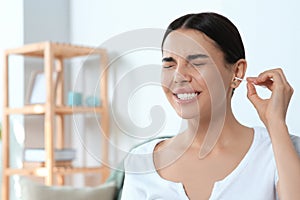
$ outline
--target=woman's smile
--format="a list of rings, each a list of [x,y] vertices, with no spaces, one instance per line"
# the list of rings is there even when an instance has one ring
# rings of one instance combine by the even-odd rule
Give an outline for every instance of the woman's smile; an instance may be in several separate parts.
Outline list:
[[[193,89],[181,88],[177,88],[172,91],[174,100],[179,104],[187,104],[198,100],[198,96],[200,95],[201,91],[191,90]]]

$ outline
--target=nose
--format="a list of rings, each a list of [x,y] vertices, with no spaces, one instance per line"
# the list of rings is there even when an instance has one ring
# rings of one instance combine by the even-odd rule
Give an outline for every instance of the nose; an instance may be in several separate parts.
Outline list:
[[[189,67],[185,62],[181,62],[180,64],[179,62],[175,72],[174,77],[174,81],[175,83],[179,83],[190,82],[192,78],[191,79],[190,70],[188,69]]]

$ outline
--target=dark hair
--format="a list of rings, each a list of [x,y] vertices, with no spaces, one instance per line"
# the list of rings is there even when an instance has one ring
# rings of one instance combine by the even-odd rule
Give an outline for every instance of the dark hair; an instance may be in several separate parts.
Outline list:
[[[164,35],[162,43],[162,48],[163,50],[163,45],[166,38],[172,31],[182,28],[191,29],[197,30],[203,33],[213,40],[217,44],[224,54],[226,60],[229,64],[233,64],[240,59],[245,58],[245,52],[243,43],[240,35],[238,30],[234,24],[227,18],[219,14],[210,12],[206,12],[204,13],[192,14],[188,14],[181,17],[173,21],[168,27]]]

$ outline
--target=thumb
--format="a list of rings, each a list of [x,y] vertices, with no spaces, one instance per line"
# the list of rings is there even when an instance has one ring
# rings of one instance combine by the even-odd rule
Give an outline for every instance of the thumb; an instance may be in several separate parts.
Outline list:
[[[259,105],[263,100],[258,96],[254,85],[253,84],[248,82],[247,85],[247,96],[250,101],[254,106],[257,109]]]

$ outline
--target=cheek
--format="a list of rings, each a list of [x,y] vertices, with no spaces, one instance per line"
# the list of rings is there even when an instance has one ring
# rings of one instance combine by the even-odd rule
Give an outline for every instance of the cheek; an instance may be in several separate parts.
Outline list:
[[[162,70],[161,75],[161,83],[164,91],[166,92],[170,88],[173,81],[174,73],[170,70]]]
[[[195,69],[194,73],[193,71],[194,77],[196,80],[198,84],[200,84],[202,89],[207,89],[207,88],[212,81],[213,83],[214,78],[213,73],[211,69],[204,67],[206,68],[196,69]]]
[[[224,94],[224,83],[223,78],[221,73],[218,69],[217,67],[212,65],[213,66],[208,66],[207,68],[199,70],[197,70],[198,75],[197,78],[199,83],[202,83],[202,87],[207,91],[209,92],[211,98],[217,98],[215,99],[221,98]]]

